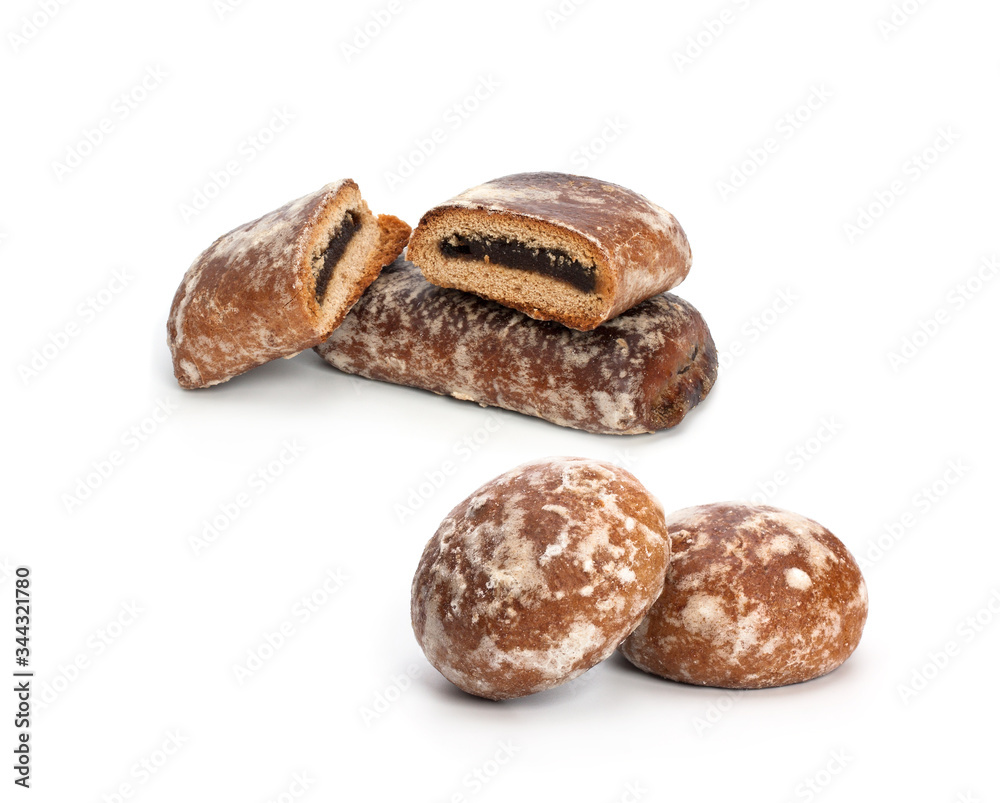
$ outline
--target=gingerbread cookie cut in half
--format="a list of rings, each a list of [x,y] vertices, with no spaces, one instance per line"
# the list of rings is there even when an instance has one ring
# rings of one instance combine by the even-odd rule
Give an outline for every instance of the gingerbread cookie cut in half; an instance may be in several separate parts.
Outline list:
[[[691,266],[691,251],[686,235],[672,214],[626,188],[592,178],[556,173],[525,173],[504,177],[471,189],[426,213],[414,233],[406,255],[434,285],[472,292],[541,320],[553,320],[580,331],[590,330],[652,296],[673,288],[685,278]]]
[[[384,265],[390,264],[404,249],[411,230],[403,221],[389,215],[373,216],[354,181],[348,179],[328,185],[223,235],[198,257],[187,272],[174,298],[168,321],[168,338],[176,378],[183,388],[202,388],[221,383],[258,365],[280,357],[290,357],[323,341],[338,325]]]

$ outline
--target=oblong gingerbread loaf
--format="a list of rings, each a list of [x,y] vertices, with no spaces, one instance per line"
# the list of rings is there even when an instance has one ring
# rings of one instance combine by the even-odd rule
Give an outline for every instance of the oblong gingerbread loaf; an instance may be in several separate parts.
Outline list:
[[[382,272],[339,327],[316,350],[329,364],[348,373],[428,390],[436,393],[539,417],[557,424],[602,434],[639,434],[673,427],[708,394],[716,379],[718,354],[706,323],[693,305],[671,294],[657,295],[590,332],[572,330],[557,323],[534,320],[508,307],[456,290],[441,288],[426,282],[413,264],[401,258]]]
[[[468,291],[521,311],[538,320],[555,320],[577,330],[590,330],[652,296],[671,289],[685,278],[691,267],[691,250],[684,231],[672,214],[629,189],[594,178],[551,172],[514,174],[479,185],[428,211],[414,232],[407,255],[433,284]]]
[[[373,216],[354,181],[347,179],[329,184],[221,236],[194,261],[177,290],[170,311],[167,329],[176,380],[184,389],[202,388],[221,383],[258,365],[280,357],[290,357],[321,342],[335,328],[385,264],[391,263],[403,251],[411,230],[406,223],[390,215]]]

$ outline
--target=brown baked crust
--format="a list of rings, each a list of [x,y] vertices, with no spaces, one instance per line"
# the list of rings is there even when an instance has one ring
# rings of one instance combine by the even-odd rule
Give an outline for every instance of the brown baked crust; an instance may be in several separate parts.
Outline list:
[[[381,234],[378,248],[369,261],[369,265],[377,265],[376,273],[368,283],[370,285],[384,267],[391,264],[402,254],[408,243],[412,230],[408,224],[395,216],[384,214],[379,214],[377,220]],[[363,287],[358,296],[363,292]]]
[[[497,700],[524,696],[564,683],[605,659],[640,621],[661,590],[669,556],[661,506],[631,473],[608,463],[577,458],[552,458],[524,464],[490,481],[453,509],[427,544],[412,583],[411,616],[414,632],[429,661],[450,681],[471,694]]]
[[[383,271],[340,326],[316,351],[330,364],[345,372],[413,387],[543,418],[557,424],[603,434],[635,434],[673,427],[709,393],[717,374],[717,354],[708,326],[692,305],[669,293],[654,297],[590,332],[575,331],[553,322],[535,321],[514,310],[470,294],[428,284],[413,265],[401,258]]]
[[[663,593],[643,622],[621,647],[624,656],[640,669],[678,682],[741,689],[773,687],[805,681],[826,674],[841,665],[858,645],[867,616],[868,592],[858,564],[843,543],[821,525],[800,515],[766,506],[721,503],[684,509],[668,516],[666,522],[672,545],[672,557]]]
[[[672,214],[625,187],[591,178],[555,172],[514,174],[477,186],[428,211],[414,232],[407,255],[433,284],[477,293],[540,320],[554,320],[577,330],[590,330],[652,296],[673,288],[685,278],[691,267],[691,249],[684,232]],[[469,231],[519,232],[533,244],[557,244],[595,265],[598,286],[589,294],[563,283],[499,265],[445,258],[438,249],[443,236],[456,230]]]
[[[335,182],[221,236],[193,262],[174,296],[167,327],[176,378],[183,388],[202,388],[222,382],[277,357],[289,357],[322,341],[340,322],[381,269],[401,253],[410,232],[405,223],[387,215],[375,220],[353,180]],[[338,264],[322,305],[317,300],[313,261],[346,211],[353,212],[361,226]]]

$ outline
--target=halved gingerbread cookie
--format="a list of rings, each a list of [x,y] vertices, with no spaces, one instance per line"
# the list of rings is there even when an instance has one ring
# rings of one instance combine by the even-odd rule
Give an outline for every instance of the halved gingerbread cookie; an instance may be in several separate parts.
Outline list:
[[[691,265],[691,251],[686,236],[673,215],[627,188],[592,178],[556,173],[525,173],[504,177],[471,189],[426,213],[414,233],[407,254],[429,281],[440,286],[468,291],[518,310],[539,320],[553,320],[575,329],[590,330],[652,296],[676,286],[686,277]]]
[[[290,357],[323,341],[334,330],[370,283],[402,252],[411,231],[405,222],[389,215],[373,216],[354,181],[347,179],[326,186],[223,235],[195,260],[175,294],[168,321],[168,338],[176,378],[183,388],[202,388],[221,383],[260,364],[279,357]]]

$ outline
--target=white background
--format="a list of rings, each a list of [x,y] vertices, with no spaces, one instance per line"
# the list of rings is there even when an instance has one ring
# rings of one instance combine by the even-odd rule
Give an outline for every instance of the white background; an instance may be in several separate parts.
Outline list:
[[[996,510],[998,280],[984,267],[998,255],[999,6],[986,0],[910,2],[889,30],[890,2],[564,3],[399,0],[384,27],[370,21],[388,3],[162,3],[13,1],[2,10],[0,56],[4,104],[0,249],[4,280],[4,510],[0,644],[4,673],[13,666],[13,566],[33,568],[33,789],[12,789],[13,692],[3,692],[3,798],[57,801],[140,800],[648,800],[1000,800],[995,764],[1000,587]],[[687,230],[696,260],[679,292],[703,312],[726,359],[714,392],[677,430],[652,436],[608,438],[339,374],[309,351],[207,391],[182,392],[173,381],[164,328],[171,297],[187,266],[218,234],[332,180],[353,176],[372,208],[417,223],[422,211],[468,187],[507,173],[543,169],[586,173],[627,185],[673,211]],[[426,663],[409,629],[409,583],[421,549],[448,510],[483,482],[521,462],[554,453],[610,459],[630,468],[670,509],[751,495],[820,520],[865,561],[872,610],[860,649],[832,676],[795,687],[731,695],[643,676],[617,657],[557,691],[496,705],[457,693]],[[207,549],[191,541],[243,493],[250,501]],[[249,679],[235,673],[287,621],[292,633]],[[252,477],[280,456],[286,440],[303,448],[260,493]],[[81,504],[67,502],[114,450],[121,462]],[[329,571],[346,579],[307,619],[297,601],[321,591]],[[174,733],[183,743],[152,776],[140,768]],[[893,203],[872,222],[858,215],[880,198]],[[461,471],[436,477],[446,459]],[[190,215],[199,191],[213,196]]]

